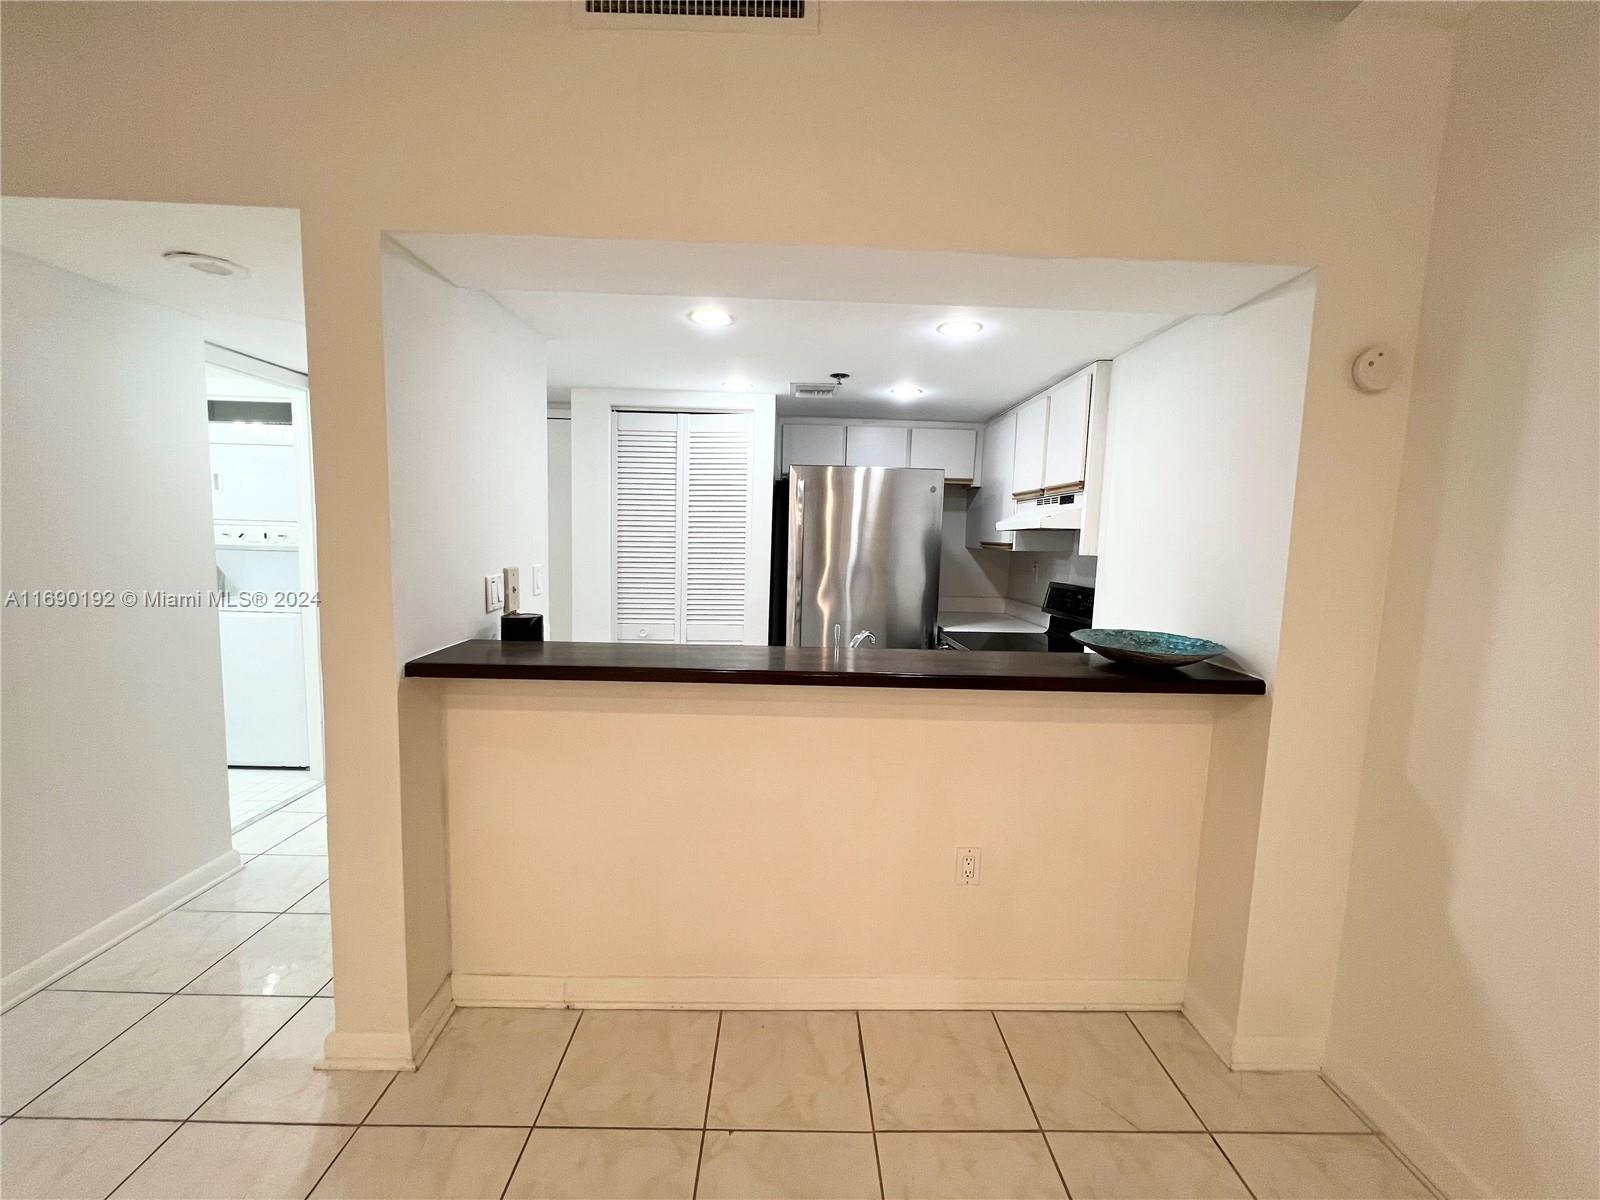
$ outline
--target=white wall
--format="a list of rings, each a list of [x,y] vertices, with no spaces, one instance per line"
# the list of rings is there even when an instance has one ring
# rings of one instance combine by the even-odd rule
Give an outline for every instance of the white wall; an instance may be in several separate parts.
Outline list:
[[[966,546],[968,504],[977,502],[977,492],[965,487],[946,487],[942,520],[939,592],[939,607],[941,611],[961,610],[964,604],[976,606],[979,612],[998,607],[1004,598],[1007,566],[1004,551],[975,551]]]
[[[1096,625],[1156,629],[1210,638],[1230,647],[1226,662],[1271,680],[1277,656],[1315,287],[1308,274],[1226,315],[1192,318],[1115,359],[1110,375],[1106,481],[1096,582]]]
[[[547,423],[548,455],[549,553],[548,590],[543,609],[546,614],[546,638],[552,640],[569,640],[572,636],[571,421],[569,412],[558,416],[552,415]]]
[[[1596,1108],[1600,1096],[1597,830],[1597,570],[1597,255],[1597,9],[1591,5],[1481,5],[1464,28],[1441,171],[1380,657],[1327,1070],[1450,1195],[1569,1197],[1600,1196]]]
[[[576,641],[613,641],[612,566],[612,412],[616,409],[752,413],[752,497],[750,543],[752,562],[759,567],[751,572],[747,608],[747,644],[766,644],[773,471],[773,449],[776,444],[775,396],[766,394],[574,388],[571,395],[572,637]]]
[[[111,607],[51,609],[7,606],[3,622],[3,933],[0,962],[8,998],[129,928],[117,916],[166,890],[172,903],[236,863],[230,842],[217,612],[211,607],[157,608],[121,603],[122,590],[197,593],[215,588],[202,332],[199,321],[6,250],[3,257],[3,589],[112,589]]]
[[[543,598],[531,596],[532,565],[547,563],[546,353],[543,339],[484,293],[454,287],[394,245],[386,243],[382,257],[385,366],[389,427],[389,481],[397,657],[399,662],[470,637],[498,637],[499,614],[485,613],[483,577],[512,565],[522,569],[523,609],[537,611]]]
[[[1026,552],[1011,552],[1008,557],[1005,590],[1007,598],[1030,609],[1038,609],[1043,602],[1048,585],[1054,581],[1092,587],[1096,585],[1097,558],[1072,553],[1054,554]]]

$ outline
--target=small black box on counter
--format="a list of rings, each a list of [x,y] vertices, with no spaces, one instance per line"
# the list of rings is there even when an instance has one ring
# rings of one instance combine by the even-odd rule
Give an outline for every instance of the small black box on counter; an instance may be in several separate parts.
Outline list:
[[[544,618],[542,614],[532,613],[513,613],[501,615],[501,639],[505,641],[542,642],[544,638]]]

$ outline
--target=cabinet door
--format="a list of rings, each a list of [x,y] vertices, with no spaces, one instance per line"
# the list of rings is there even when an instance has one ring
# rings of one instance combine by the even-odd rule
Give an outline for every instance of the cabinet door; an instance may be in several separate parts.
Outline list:
[[[1058,385],[1050,395],[1043,486],[1047,491],[1074,490],[1083,488],[1085,478],[1092,372],[1086,371]]]
[[[786,475],[792,465],[810,465],[833,466],[845,464],[845,426],[838,425],[784,424],[782,434],[781,471]]]
[[[997,522],[1012,512],[1012,471],[1016,448],[1017,414],[1013,412],[1004,415],[986,426],[983,440],[982,485],[970,502],[967,543],[970,548],[994,547],[1008,545],[1015,539],[1012,531],[1000,531],[995,528]]]
[[[942,469],[947,481],[971,482],[974,476],[977,435],[975,430],[928,427],[913,427],[910,432],[909,466]]]
[[[846,428],[846,447],[845,464],[853,466],[906,467],[908,459],[908,431],[906,427],[858,425],[851,425]]]
[[[1038,494],[1044,486],[1044,468],[1050,394],[1045,393],[1029,401],[1016,410],[1015,453],[1011,488],[1012,494],[1018,497],[1031,497]]]
[[[299,516],[299,500],[294,447],[287,445],[213,443],[210,448],[213,483],[213,518],[219,521],[297,521]]]

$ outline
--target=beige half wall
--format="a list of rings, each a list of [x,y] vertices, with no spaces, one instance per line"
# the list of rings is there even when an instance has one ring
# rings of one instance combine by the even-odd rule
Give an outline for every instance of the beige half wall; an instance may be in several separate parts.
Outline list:
[[[454,997],[457,1004],[786,1008],[1177,1007],[1183,999],[1213,710],[1265,704],[1262,698],[655,683],[407,680],[444,693]],[[977,886],[957,884],[957,848],[981,849]]]

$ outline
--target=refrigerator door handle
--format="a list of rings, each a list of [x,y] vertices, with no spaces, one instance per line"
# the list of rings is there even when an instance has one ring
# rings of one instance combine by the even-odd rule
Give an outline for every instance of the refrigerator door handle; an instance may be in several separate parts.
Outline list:
[[[803,598],[802,590],[804,545],[804,506],[805,484],[803,478],[794,478],[793,483],[793,497],[791,505],[790,544],[790,567],[789,590],[791,606],[787,643],[792,646],[802,645],[801,629]]]

